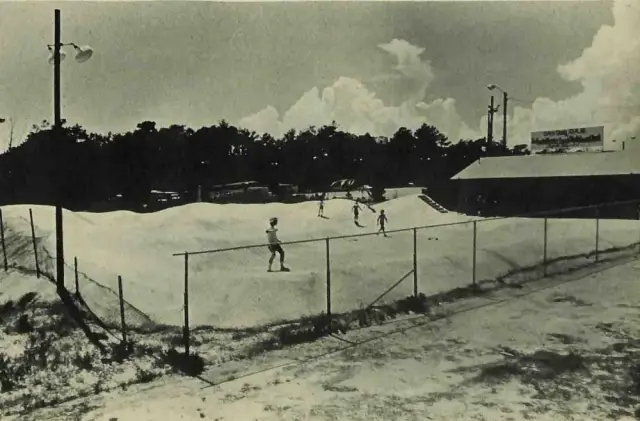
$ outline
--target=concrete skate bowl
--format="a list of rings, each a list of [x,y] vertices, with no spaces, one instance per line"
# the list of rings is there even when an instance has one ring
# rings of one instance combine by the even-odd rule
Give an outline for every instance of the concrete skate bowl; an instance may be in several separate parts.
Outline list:
[[[183,321],[184,258],[172,256],[175,252],[217,249],[264,242],[268,217],[280,217],[280,237],[284,242],[322,238],[315,242],[285,245],[286,259],[291,272],[267,273],[268,252],[264,246],[189,256],[188,266],[191,325],[235,328],[260,325],[319,313],[326,309],[326,237],[374,232],[376,214],[364,208],[360,215],[363,228],[355,226],[351,212],[352,201],[337,199],[326,202],[325,219],[317,217],[317,203],[249,205],[193,204],[149,214],[122,212],[95,214],[65,212],[65,250],[68,262],[77,256],[81,272],[87,275],[80,290],[94,289],[87,299],[90,306],[111,320],[117,316],[117,276],[122,275],[125,298],[130,305],[132,324],[181,325]],[[418,291],[428,295],[471,284],[473,275],[473,225],[468,217],[452,213],[442,214],[425,205],[416,195],[385,202],[375,208],[385,208],[389,221],[388,229],[450,223],[459,224],[416,230]],[[334,239],[329,241],[332,311],[338,312],[356,309],[373,301],[410,272],[413,266],[413,230],[388,234]],[[543,256],[543,219],[479,220],[476,225],[476,281],[491,279],[541,263]],[[561,256],[590,253],[595,247],[595,226],[593,220],[549,220],[547,256],[550,260]],[[638,242],[639,227],[636,221],[604,221],[600,222],[600,249]],[[33,206],[34,218],[47,250],[53,250],[53,208]],[[380,304],[409,295],[413,292],[413,277],[409,276],[381,299]],[[15,218],[6,223],[12,226],[28,213],[28,207],[5,207],[5,214]],[[66,277],[73,280],[72,263]]]

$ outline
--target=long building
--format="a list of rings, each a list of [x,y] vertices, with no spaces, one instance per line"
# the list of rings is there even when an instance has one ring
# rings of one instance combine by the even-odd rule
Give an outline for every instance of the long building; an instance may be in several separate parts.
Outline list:
[[[451,189],[457,196],[456,210],[468,214],[487,216],[510,216],[557,209],[620,201],[640,199],[640,154],[629,151],[613,152],[552,154],[481,158],[451,178]],[[604,209],[602,216],[638,219],[638,207],[630,205],[624,208],[620,207]],[[583,211],[580,215],[572,212],[571,217],[594,217]]]

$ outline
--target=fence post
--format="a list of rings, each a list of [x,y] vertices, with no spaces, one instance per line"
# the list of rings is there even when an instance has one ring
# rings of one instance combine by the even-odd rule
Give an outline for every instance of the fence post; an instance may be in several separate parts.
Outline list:
[[[120,309],[121,323],[123,343],[127,344],[127,334],[125,317],[124,298],[123,292],[122,279],[120,275],[118,275],[118,281],[119,299]]]
[[[74,257],[74,268],[75,282],[76,296],[79,297],[80,295],[79,281],[78,272],[78,266],[77,257]]]
[[[8,263],[6,249],[4,231],[4,224],[3,219],[2,210],[0,207],[0,239],[3,251],[3,256],[4,268],[5,272],[8,271]]]
[[[599,224],[600,220],[599,213],[599,208],[597,207],[595,208],[596,216],[596,228],[595,249],[595,262],[598,262],[599,258]]]
[[[38,262],[38,245],[36,242],[36,230],[33,224],[33,212],[30,207],[29,210],[29,220],[31,223],[31,240],[33,243],[33,253],[36,259],[36,277],[40,278],[40,265]]]
[[[475,287],[476,281],[476,264],[477,234],[477,221],[473,220],[473,251],[472,282]]]
[[[638,208],[638,223],[640,223],[640,204],[637,204]],[[640,253],[640,237],[638,240],[638,253]],[[0,222],[2,222],[2,218],[0,217]],[[2,215],[1,211],[0,213],[0,216]],[[6,265],[6,262],[5,263]]]
[[[188,259],[189,255],[185,251],[184,268],[184,333],[185,351],[185,355],[189,356],[190,352],[190,340],[189,317],[189,299],[188,292],[189,294],[188,277]]]
[[[414,297],[418,297],[418,285],[417,262],[417,229],[413,227],[413,268],[414,292],[413,290]]]
[[[325,241],[326,245],[326,293],[327,315],[329,319],[329,322],[331,322],[332,313],[331,304],[331,276],[330,253],[330,239],[328,237]]]
[[[546,216],[544,219],[544,231],[543,258],[543,276],[546,277],[547,275],[548,245],[548,219]]]

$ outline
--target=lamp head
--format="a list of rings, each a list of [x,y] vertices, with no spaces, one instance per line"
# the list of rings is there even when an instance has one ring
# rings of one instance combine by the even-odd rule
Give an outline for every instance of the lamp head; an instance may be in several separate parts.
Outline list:
[[[92,56],[94,51],[90,46],[86,45],[81,47],[75,46],[77,53],[75,58],[77,62],[82,63],[87,61]]]
[[[496,89],[497,87],[497,85],[493,84],[489,84],[488,86],[487,84],[487,89],[492,90]]]
[[[55,54],[52,50],[52,53],[48,61],[50,64],[54,64],[55,58]],[[60,55],[60,61],[62,62],[66,57],[66,53],[62,50],[61,49],[59,53]]]

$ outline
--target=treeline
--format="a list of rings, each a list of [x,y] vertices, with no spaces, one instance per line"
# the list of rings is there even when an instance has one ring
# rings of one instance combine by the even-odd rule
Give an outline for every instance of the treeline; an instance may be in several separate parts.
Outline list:
[[[524,149],[506,150],[499,142],[488,145],[484,139],[451,142],[433,126],[425,125],[413,131],[401,127],[391,138],[376,138],[370,135],[356,135],[340,130],[336,124],[296,132],[292,130],[278,138],[237,128],[223,121],[216,125],[195,130],[179,125],[158,129],[152,121],[140,122],[135,130],[127,133],[102,135],[88,132],[80,126],[63,125],[54,143],[51,125],[45,121],[32,129],[25,142],[0,155],[0,203],[5,204],[27,203],[40,204],[53,204],[59,189],[65,207],[71,209],[91,209],[94,204],[119,194],[128,206],[134,207],[148,201],[151,189],[196,193],[197,185],[207,186],[252,179],[270,185],[289,183],[298,185],[301,190],[323,191],[334,181],[345,178],[354,178],[363,183],[378,187],[387,187],[412,182],[418,185],[432,186],[445,181],[480,157],[527,153]]]

